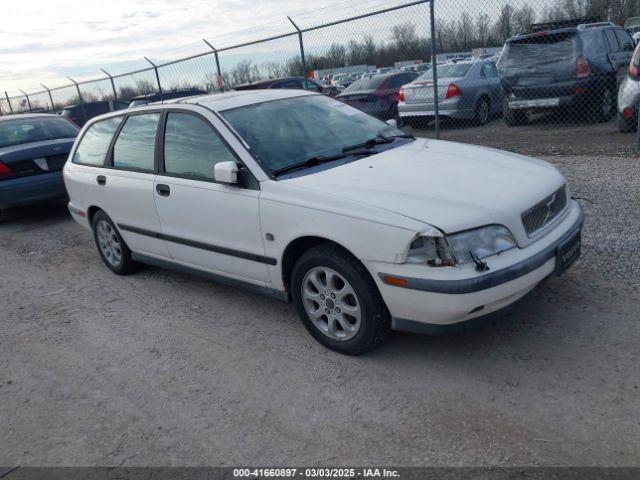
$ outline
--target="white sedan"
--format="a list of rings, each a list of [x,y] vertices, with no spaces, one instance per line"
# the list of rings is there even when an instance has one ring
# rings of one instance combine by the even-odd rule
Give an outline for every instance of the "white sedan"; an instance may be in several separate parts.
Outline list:
[[[107,267],[118,274],[130,274],[140,262],[189,272],[234,285],[241,285],[294,303],[306,328],[321,344],[344,353],[359,354],[377,346],[391,329],[430,333],[460,327],[465,322],[514,303],[552,273],[561,274],[579,255],[584,213],[571,197],[564,177],[549,162],[476,146],[412,137],[333,98],[298,90],[256,90],[198,97],[111,113],[91,120],[79,134],[63,173],[70,199],[69,210],[76,221],[93,232],[99,252]]]

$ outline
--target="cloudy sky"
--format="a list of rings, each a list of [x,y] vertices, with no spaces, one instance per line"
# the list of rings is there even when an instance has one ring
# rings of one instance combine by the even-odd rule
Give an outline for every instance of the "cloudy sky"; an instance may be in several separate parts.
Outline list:
[[[207,50],[201,39],[206,36],[217,48],[291,30],[285,15],[290,15],[304,26],[410,1],[406,0],[316,0],[309,2],[290,0],[99,0],[81,2],[74,0],[21,0],[3,2],[0,26],[0,91],[17,92],[18,88],[30,91],[41,90],[40,83],[53,87],[68,83],[67,75],[78,79],[94,78],[100,75],[99,67],[117,73],[145,66],[143,55],[159,62]]]

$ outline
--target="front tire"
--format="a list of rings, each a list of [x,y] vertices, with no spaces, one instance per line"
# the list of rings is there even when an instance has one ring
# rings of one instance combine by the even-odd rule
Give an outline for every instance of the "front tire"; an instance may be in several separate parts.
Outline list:
[[[375,283],[363,265],[356,258],[335,244],[324,244],[305,252],[295,264],[292,274],[290,286],[294,303],[304,326],[318,342],[329,348],[345,354],[356,355],[372,350],[382,342],[390,330],[390,316]]]
[[[121,236],[115,225],[105,212],[99,210],[94,216],[92,222],[92,228],[94,235],[94,239],[100,255],[106,266],[115,273],[121,275],[126,275],[134,272],[136,268],[136,264],[131,258],[131,252]]]

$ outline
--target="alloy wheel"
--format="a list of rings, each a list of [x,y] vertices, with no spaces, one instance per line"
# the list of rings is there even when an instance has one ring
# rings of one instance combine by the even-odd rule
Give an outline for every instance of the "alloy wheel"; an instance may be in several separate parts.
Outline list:
[[[361,304],[352,286],[341,274],[330,268],[318,266],[308,271],[303,280],[301,287],[301,295],[305,311],[316,328],[329,338],[339,341],[345,341],[354,337],[358,332],[361,324],[362,316]]]
[[[99,220],[96,225],[96,233],[100,250],[107,262],[114,267],[118,267],[122,260],[122,247],[115,231],[109,222],[105,220]]]

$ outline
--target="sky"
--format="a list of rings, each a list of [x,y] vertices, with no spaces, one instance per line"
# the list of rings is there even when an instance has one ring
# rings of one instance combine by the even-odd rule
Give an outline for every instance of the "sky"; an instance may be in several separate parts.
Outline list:
[[[293,28],[286,18],[289,14],[302,28],[390,6],[408,3],[412,0],[106,0],[79,1],[75,0],[3,0],[1,8],[0,37],[0,92],[8,91],[9,95],[18,94],[21,88],[29,93],[42,90],[41,83],[51,88],[69,84],[68,76],[78,80],[101,77],[100,67],[114,74],[146,67],[145,56],[158,63],[209,50],[201,38],[206,38],[218,48],[289,31]],[[406,20],[407,11],[392,18],[388,17],[367,21],[365,30],[383,26],[389,31],[389,22]],[[452,12],[459,11],[455,4],[468,5],[467,0],[448,0]],[[316,42],[333,42],[332,33],[327,31],[325,37],[316,36]],[[408,19],[428,29],[428,18]],[[479,3],[497,6],[506,0],[483,0]],[[289,48],[296,42],[288,41]],[[353,35],[367,33],[355,31]],[[429,12],[424,5],[422,12]]]

